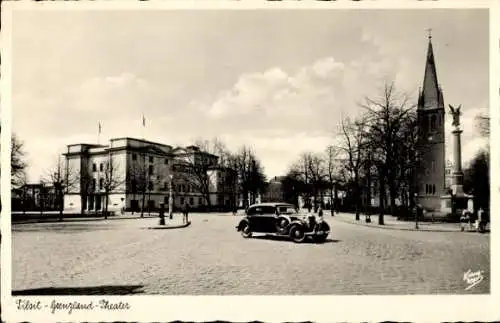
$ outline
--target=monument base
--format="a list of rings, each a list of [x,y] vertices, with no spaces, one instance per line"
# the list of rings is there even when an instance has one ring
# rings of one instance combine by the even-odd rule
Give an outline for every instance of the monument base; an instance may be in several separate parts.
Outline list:
[[[463,192],[463,188],[460,186],[456,187],[451,187],[451,194],[446,194],[441,196],[441,215],[450,220],[458,220],[462,214],[463,210],[468,210],[472,213],[474,211],[473,202],[473,195],[470,195]]]

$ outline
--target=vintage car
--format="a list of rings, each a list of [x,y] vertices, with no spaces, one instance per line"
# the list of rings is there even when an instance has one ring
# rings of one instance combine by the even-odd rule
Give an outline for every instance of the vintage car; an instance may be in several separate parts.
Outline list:
[[[251,237],[253,233],[263,233],[269,235],[273,235],[290,237],[295,242],[302,242],[311,237],[315,242],[324,242],[329,234],[330,228],[328,224],[319,217],[312,215],[300,215],[293,205],[284,203],[261,203],[252,205],[247,209],[245,217],[241,220],[236,228],[242,235],[245,239]]]

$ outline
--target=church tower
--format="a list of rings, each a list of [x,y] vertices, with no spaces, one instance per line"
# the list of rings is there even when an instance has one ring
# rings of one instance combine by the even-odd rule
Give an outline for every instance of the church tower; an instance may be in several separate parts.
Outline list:
[[[419,93],[417,112],[418,117],[419,135],[419,141],[418,150],[419,162],[417,168],[417,201],[425,210],[440,210],[441,204],[440,197],[444,194],[445,186],[445,111],[442,91],[438,83],[431,35],[429,35],[428,47],[423,86]]]

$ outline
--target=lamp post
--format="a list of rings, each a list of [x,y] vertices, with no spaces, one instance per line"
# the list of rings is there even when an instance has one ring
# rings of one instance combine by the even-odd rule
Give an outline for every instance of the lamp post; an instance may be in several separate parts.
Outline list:
[[[169,174],[169,218],[172,219],[173,217],[173,199],[172,186],[173,174]]]
[[[337,184],[337,180],[335,180],[333,181],[334,195],[334,199],[332,202],[332,210],[331,214],[333,217],[335,213],[338,213],[337,203],[338,197],[338,191]]]
[[[418,218],[420,214],[420,206],[419,208],[417,197],[418,195],[415,191],[414,196],[414,201],[416,209],[415,220],[415,228],[418,229],[419,229]]]

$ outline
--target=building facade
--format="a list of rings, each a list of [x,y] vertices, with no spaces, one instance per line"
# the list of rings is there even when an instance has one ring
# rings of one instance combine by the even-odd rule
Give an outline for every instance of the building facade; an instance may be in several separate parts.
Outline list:
[[[262,195],[262,199],[261,197],[262,202],[281,202],[285,201],[285,193],[283,189],[283,185],[282,181],[283,181],[285,177],[283,176],[276,176],[270,180],[267,184],[267,188],[266,192]]]
[[[443,94],[437,79],[436,67],[431,38],[429,35],[429,40],[423,86],[419,94],[417,112],[418,118],[419,134],[418,157],[419,162],[416,174],[417,203],[427,210],[432,211],[440,210],[441,204],[440,198],[445,192],[445,114]]]
[[[35,184],[25,184],[19,188],[12,190],[11,199],[11,211],[56,211],[60,209],[60,198],[58,198],[58,193],[54,186],[55,185],[40,183]]]
[[[129,211],[156,210],[162,205],[167,208],[170,194],[172,194],[174,209],[182,208],[188,203],[192,209],[222,208],[234,203],[235,177],[233,170],[217,166],[218,157],[203,151],[194,146],[173,148],[172,146],[134,138],[118,138],[110,140],[110,145],[78,144],[69,145],[65,157],[68,177],[75,177],[66,181],[75,183],[67,188],[65,200],[65,210],[70,211],[84,210],[89,213],[103,211],[107,196],[108,210],[116,211],[124,208]]]

